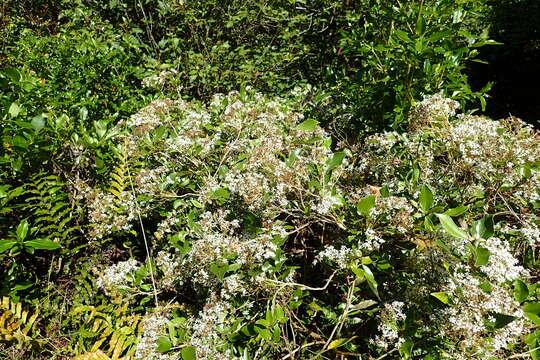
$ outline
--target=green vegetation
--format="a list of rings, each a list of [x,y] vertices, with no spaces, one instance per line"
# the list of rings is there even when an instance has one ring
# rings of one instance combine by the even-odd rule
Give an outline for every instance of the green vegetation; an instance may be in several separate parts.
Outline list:
[[[540,133],[515,117],[496,121],[474,114],[489,107],[490,82],[472,87],[468,77],[473,62],[483,63],[478,51],[494,44],[486,27],[500,9],[489,1],[409,0],[394,2],[373,0],[343,1],[137,0],[7,1],[0,7],[0,206],[0,359],[211,359],[540,359],[540,300],[538,247],[540,243]]]

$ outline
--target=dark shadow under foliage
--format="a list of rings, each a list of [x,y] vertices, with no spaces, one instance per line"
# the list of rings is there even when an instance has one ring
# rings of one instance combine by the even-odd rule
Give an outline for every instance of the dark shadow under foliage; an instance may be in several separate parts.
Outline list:
[[[537,127],[540,127],[540,102],[538,97],[540,92],[540,20],[540,2],[533,0],[491,1],[492,12],[489,19],[490,25],[490,37],[503,45],[482,48],[480,57],[490,63],[488,65],[480,64],[474,64],[470,70],[473,86],[482,86],[486,81],[491,80],[496,82],[490,93],[492,97],[486,110],[488,115],[494,118],[501,118],[506,117],[510,114],[521,118]]]

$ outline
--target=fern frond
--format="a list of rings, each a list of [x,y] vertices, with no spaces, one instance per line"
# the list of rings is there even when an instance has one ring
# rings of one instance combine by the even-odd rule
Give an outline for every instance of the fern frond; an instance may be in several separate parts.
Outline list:
[[[40,311],[38,307],[31,310],[26,309],[21,302],[15,303],[8,297],[3,297],[0,303],[0,341],[11,341],[16,340],[20,343],[27,343],[33,338],[29,335],[32,331],[37,318],[38,318]]]
[[[119,306],[113,305],[90,306],[86,305],[80,306],[72,310],[70,315],[84,314],[85,327],[81,331],[95,334],[95,336],[91,336],[92,342],[88,347],[82,347],[91,350],[83,355],[84,356],[100,352],[106,356],[111,360],[128,360],[133,359],[133,355],[135,351],[135,346],[142,331],[141,316],[129,314],[128,304],[125,303]]]
[[[25,185],[13,190],[17,192],[13,198],[17,203],[17,211],[21,211],[20,218],[27,218],[32,227],[37,229],[37,237],[51,240],[54,239],[59,242],[66,245],[74,239],[73,233],[81,228],[74,224],[77,213],[73,203],[72,204],[66,191],[66,185],[57,175],[51,175],[41,172],[32,177]]]

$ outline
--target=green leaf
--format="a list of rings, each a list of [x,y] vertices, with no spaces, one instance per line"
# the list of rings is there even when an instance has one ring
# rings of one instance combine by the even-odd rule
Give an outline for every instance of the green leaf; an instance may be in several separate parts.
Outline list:
[[[443,303],[447,305],[452,305],[450,296],[445,292],[434,292],[429,295],[433,296]]]
[[[188,346],[183,348],[182,348],[181,352],[182,360],[195,360],[197,359],[196,354],[196,350],[194,346]]]
[[[7,68],[3,70],[3,74],[4,74],[8,77],[15,83],[21,82],[20,81],[22,76],[21,75],[20,71],[15,68]]]
[[[255,327],[255,330],[264,340],[269,341],[272,339],[272,335],[271,331],[265,328]]]
[[[424,222],[424,226],[425,230],[430,231],[430,232],[435,230],[436,228],[434,224],[433,225],[432,217],[433,216],[429,215],[425,217]]]
[[[444,230],[451,235],[455,237],[463,239],[467,239],[468,238],[468,234],[456,225],[452,219],[447,215],[441,214],[436,214],[436,215],[439,219]]]
[[[87,108],[83,106],[79,110],[79,116],[81,121],[83,122],[87,119],[88,115],[88,111]]]
[[[376,199],[376,195],[370,195],[366,197],[365,197],[358,202],[356,207],[359,214],[361,214],[365,216],[368,216],[371,210],[375,205]]]
[[[335,168],[340,165],[343,161],[345,157],[345,152],[336,152],[335,154],[334,152],[332,159],[329,160],[327,164],[327,171],[333,170]]]
[[[429,36],[428,40],[432,42],[436,42],[442,39],[447,37],[452,34],[452,30],[448,29],[448,30],[437,32],[436,32]]]
[[[431,209],[433,205],[433,194],[431,190],[426,185],[422,185],[422,186],[419,198],[419,202],[422,210],[425,212],[429,211],[429,209]]]
[[[489,215],[477,221],[471,226],[470,233],[474,236],[480,238],[487,239],[493,236],[494,232],[494,228],[493,215]]]
[[[536,301],[532,302],[530,302],[526,303],[523,307],[523,311],[526,312],[538,315],[540,315],[540,302]]]
[[[449,209],[443,213],[451,217],[455,217],[461,215],[467,211],[469,207],[467,206],[463,206],[463,205],[458,207]]]
[[[12,140],[12,145],[15,147],[25,150],[28,148],[28,144],[26,139],[24,137],[19,135],[15,135]]]
[[[519,172],[520,176],[526,179],[528,179],[532,177],[532,173],[531,168],[529,165],[524,165],[519,168]]]
[[[45,125],[45,118],[44,114],[41,114],[34,117],[31,122],[32,127],[37,131],[39,131],[43,129]]]
[[[28,247],[33,249],[54,250],[60,248],[59,244],[53,241],[46,239],[37,239],[35,240],[25,241],[23,246]]]
[[[17,243],[16,241],[8,240],[0,240],[0,253],[10,249]]]
[[[23,220],[18,226],[16,231],[17,239],[20,241],[24,241],[25,237],[26,238],[29,228],[27,220]]]
[[[370,288],[380,301],[380,297],[378,291],[378,284],[375,279],[373,274],[370,269],[366,265],[362,265],[362,268],[364,272],[364,275]]]
[[[360,310],[368,308],[376,304],[377,304],[377,302],[373,300],[364,300],[351,307],[352,310]]]
[[[475,257],[476,257],[475,266],[482,266],[487,265],[489,261],[490,251],[483,247],[479,246],[476,248],[476,252]]]
[[[425,30],[426,24],[424,17],[420,15],[418,18],[416,26],[416,34],[419,35],[423,35]]]
[[[163,353],[170,351],[171,347],[172,349],[172,344],[169,338],[165,336],[160,336],[156,341],[157,344],[156,351]]]
[[[486,280],[480,284],[479,287],[481,289],[485,292],[487,293],[491,293],[493,289],[491,283],[487,280]]]
[[[409,360],[412,359],[412,355],[413,343],[410,339],[406,339],[399,348],[399,354],[401,355],[401,359],[405,360]]]
[[[406,32],[398,29],[396,29],[395,32],[398,38],[403,41],[406,42],[411,42],[411,40]]]
[[[540,342],[540,330],[535,330],[537,331],[532,332],[526,336],[525,336],[524,340],[527,345],[528,345],[529,349],[531,352],[529,354],[533,360],[540,360],[540,349],[538,349],[538,345]]]
[[[341,338],[339,339],[334,340],[328,345],[327,349],[329,350],[334,349],[340,347],[350,339],[346,338]]]
[[[213,192],[211,196],[214,201],[215,199],[218,203],[223,204],[230,198],[230,191],[224,188],[219,188],[214,191]]]
[[[275,305],[274,309],[273,307],[273,313],[274,317],[278,322],[283,323],[287,322],[288,318],[285,315],[285,313],[282,306],[278,305]]]
[[[533,322],[537,325],[540,325],[540,302],[530,302],[525,304],[522,308],[527,318]]]
[[[225,264],[221,265],[218,263],[214,263],[210,265],[210,270],[219,280],[223,280],[225,274],[226,274],[229,269],[229,268],[228,264]]]
[[[318,124],[317,120],[309,119],[299,124],[296,128],[297,130],[304,131],[314,131],[316,128]]]
[[[13,118],[17,117],[21,110],[21,107],[15,102],[11,104],[8,110],[9,115]]]
[[[513,293],[514,297],[517,302],[521,303],[527,299],[529,295],[528,287],[522,280],[516,279],[514,282],[514,288]]]

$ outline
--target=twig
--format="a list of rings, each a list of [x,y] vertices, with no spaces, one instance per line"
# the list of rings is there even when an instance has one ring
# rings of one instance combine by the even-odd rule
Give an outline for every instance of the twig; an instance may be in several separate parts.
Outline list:
[[[323,344],[326,342],[324,341],[316,341],[306,344],[305,344],[299,347],[285,356],[281,358],[281,360],[285,360],[291,357],[297,352],[303,349],[304,348],[315,345]]]
[[[303,284],[295,283],[289,283],[276,280],[269,279],[265,280],[267,281],[285,286],[297,286],[307,290],[315,291],[319,291],[326,290],[332,279],[337,272],[337,270],[335,270],[328,279],[326,283],[323,287],[319,287],[317,288],[308,286]]]
[[[529,354],[537,350],[540,350],[540,346],[535,348],[534,348],[526,352],[518,354],[513,355],[507,358],[508,359],[513,359],[520,358],[529,357]]]
[[[128,170],[127,173],[130,185],[134,203],[141,229],[147,255],[150,262],[150,266],[149,267],[152,284],[156,307],[158,307],[158,296],[156,283],[153,269],[154,263],[151,256],[146,235],[141,215],[140,208],[139,204],[136,198],[135,191],[132,179],[130,172],[129,165],[125,157],[125,153],[123,153],[124,158],[123,161],[125,161]]]

